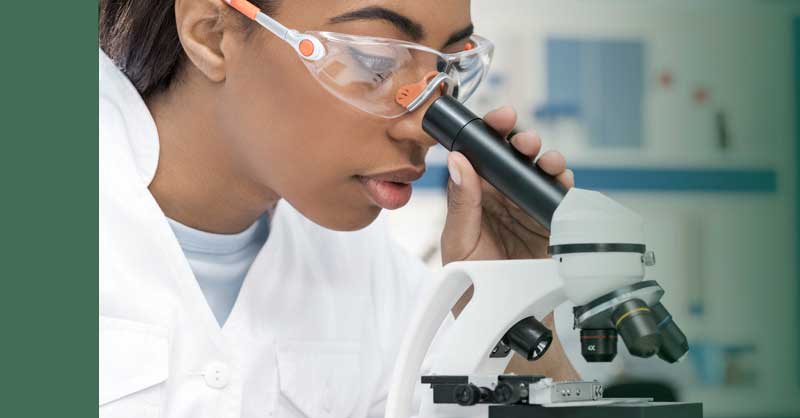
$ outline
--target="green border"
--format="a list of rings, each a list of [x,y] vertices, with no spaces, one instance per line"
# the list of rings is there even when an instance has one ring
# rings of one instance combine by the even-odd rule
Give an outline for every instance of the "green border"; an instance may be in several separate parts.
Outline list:
[[[98,226],[97,67],[97,2],[4,2],[0,41],[3,46],[1,115],[0,182],[3,193],[0,209],[2,228],[2,278],[0,290],[0,315],[2,326],[3,377],[0,381],[0,391],[3,395],[0,415],[12,417],[96,417],[97,381]]]
[[[795,122],[794,126],[796,138],[795,145],[795,168],[796,172],[795,181],[795,227],[796,231],[795,242],[795,266],[797,267],[800,260],[800,17],[795,16],[793,19],[793,42],[794,64],[794,81],[795,99],[794,104],[795,118]],[[800,324],[800,280],[798,280],[798,289],[796,294],[797,324]],[[800,332],[797,333],[797,343],[795,350],[800,354]],[[798,362],[797,378],[800,385],[800,362]],[[798,279],[800,279],[800,271],[798,271]]]

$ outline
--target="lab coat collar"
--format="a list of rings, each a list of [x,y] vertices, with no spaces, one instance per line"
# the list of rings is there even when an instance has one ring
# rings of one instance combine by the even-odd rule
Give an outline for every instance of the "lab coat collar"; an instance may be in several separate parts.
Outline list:
[[[159,154],[159,145],[158,132],[153,118],[144,101],[132,83],[106,54],[100,48],[99,53],[100,68],[99,75],[99,91],[101,99],[105,97],[112,103],[124,104],[125,110],[125,129],[128,133],[129,143],[139,176],[147,187],[152,181],[156,172]]]

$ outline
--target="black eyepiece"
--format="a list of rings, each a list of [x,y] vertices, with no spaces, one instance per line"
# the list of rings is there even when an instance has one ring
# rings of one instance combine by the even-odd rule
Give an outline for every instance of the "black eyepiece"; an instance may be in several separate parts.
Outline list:
[[[555,210],[568,191],[554,177],[546,173],[527,156],[517,150],[512,144],[456,99],[447,95],[435,99],[423,116],[422,129],[449,150],[461,152],[471,163],[479,175],[491,184],[548,230]]]

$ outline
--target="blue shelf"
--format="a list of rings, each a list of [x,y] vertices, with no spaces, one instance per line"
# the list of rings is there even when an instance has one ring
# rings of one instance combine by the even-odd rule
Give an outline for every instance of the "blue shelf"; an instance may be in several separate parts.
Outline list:
[[[577,186],[583,188],[604,191],[657,192],[713,192],[736,193],[774,193],[777,189],[777,173],[770,169],[695,169],[673,168],[618,168],[579,166],[571,168],[575,174]],[[414,186],[425,189],[441,189],[445,187],[448,173],[445,165],[430,165],[424,175]]]
[[[727,192],[774,193],[777,189],[777,176],[774,170],[748,169],[690,169],[668,168],[616,168],[574,167],[577,186],[584,188],[600,190],[621,191],[682,192]]]

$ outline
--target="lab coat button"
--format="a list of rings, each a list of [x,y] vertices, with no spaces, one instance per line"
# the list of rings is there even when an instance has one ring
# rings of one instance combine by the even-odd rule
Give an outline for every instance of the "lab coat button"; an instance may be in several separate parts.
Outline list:
[[[221,389],[228,385],[230,378],[230,369],[225,363],[215,362],[208,365],[204,373],[204,377],[207,385],[212,388]]]

